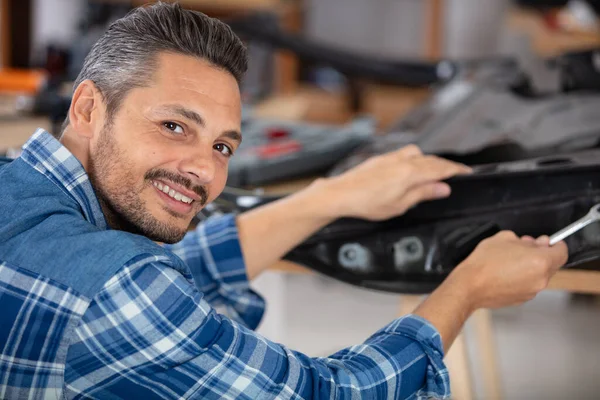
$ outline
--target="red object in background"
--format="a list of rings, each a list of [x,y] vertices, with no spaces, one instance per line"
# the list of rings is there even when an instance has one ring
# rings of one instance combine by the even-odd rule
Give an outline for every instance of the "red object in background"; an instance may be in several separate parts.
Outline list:
[[[279,128],[274,128],[267,131],[266,135],[269,140],[277,140],[287,138],[291,135],[290,134],[288,130]]]
[[[257,148],[257,152],[260,158],[266,159],[268,158],[272,158],[300,151],[302,148],[302,144],[295,140],[288,140],[284,141],[279,141],[275,143],[264,145]]]
[[[546,12],[543,15],[543,20],[545,24],[550,30],[554,31],[558,31],[561,29],[560,26],[558,16],[558,10],[554,10]]]

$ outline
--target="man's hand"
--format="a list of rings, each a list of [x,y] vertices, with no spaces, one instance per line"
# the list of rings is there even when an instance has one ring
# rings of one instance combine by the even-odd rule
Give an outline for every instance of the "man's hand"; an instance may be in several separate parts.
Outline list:
[[[470,256],[456,268],[448,279],[459,279],[465,282],[467,290],[474,308],[496,308],[518,304],[532,299],[541,291],[547,287],[550,279],[567,260],[568,256],[568,250],[564,241],[550,247],[548,236],[541,237],[536,240],[530,237],[519,238],[513,232],[503,231],[481,242]]]
[[[545,236],[535,239],[528,237],[519,238],[513,232],[503,231],[481,242],[469,257],[458,266],[454,270],[439,288],[413,312],[429,321],[440,331],[445,350],[448,350],[468,318],[478,308],[495,308],[518,304],[532,299],[537,293],[546,288],[550,279],[567,260],[568,256],[567,246],[562,242],[550,247],[549,238]]]
[[[403,214],[407,210],[422,201],[443,198],[450,195],[450,188],[447,184],[440,181],[459,174],[465,174],[471,172],[470,167],[431,155],[424,155],[416,145],[409,145],[399,150],[371,158],[341,175],[333,178],[329,178],[327,183],[330,187],[331,199],[330,205],[335,212],[337,217],[353,217],[371,220],[382,220]]]

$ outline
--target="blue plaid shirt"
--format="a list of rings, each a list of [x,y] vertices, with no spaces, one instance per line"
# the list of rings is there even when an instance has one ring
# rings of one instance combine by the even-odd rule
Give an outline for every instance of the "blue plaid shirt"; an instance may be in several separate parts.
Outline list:
[[[174,246],[160,247],[143,237],[109,229],[86,173],[75,157],[48,133],[39,130],[24,147],[20,158],[0,166],[0,181],[4,187],[0,195],[0,371],[0,398],[56,399],[60,398],[95,399],[204,399],[415,398],[449,398],[449,385],[439,334],[429,323],[413,315],[397,319],[360,344],[324,358],[312,358],[270,341],[254,332],[262,316],[265,303],[249,286],[233,216],[207,220]]]

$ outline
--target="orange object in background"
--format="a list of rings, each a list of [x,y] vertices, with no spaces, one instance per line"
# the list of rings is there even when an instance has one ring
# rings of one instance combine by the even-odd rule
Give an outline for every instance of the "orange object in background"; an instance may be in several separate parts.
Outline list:
[[[15,69],[5,68],[0,70],[0,94],[26,94],[35,95],[40,91],[46,82],[47,78],[47,73],[42,70]]]

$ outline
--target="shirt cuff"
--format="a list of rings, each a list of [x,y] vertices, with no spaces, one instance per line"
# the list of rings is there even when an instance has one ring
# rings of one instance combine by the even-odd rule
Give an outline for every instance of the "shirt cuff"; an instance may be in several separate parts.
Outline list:
[[[208,272],[217,284],[217,291],[226,308],[226,314],[231,318],[243,323],[251,329],[256,329],[262,319],[265,309],[265,301],[260,295],[250,288],[245,262],[243,258],[235,216],[231,214],[209,218],[200,225],[197,229]]]
[[[447,369],[443,361],[444,355],[443,345],[440,334],[434,326],[427,320],[413,314],[409,314],[396,320],[377,333],[398,334],[414,340],[420,344],[429,361],[427,368],[425,385],[417,394],[417,399],[447,399],[451,397],[449,374]]]

